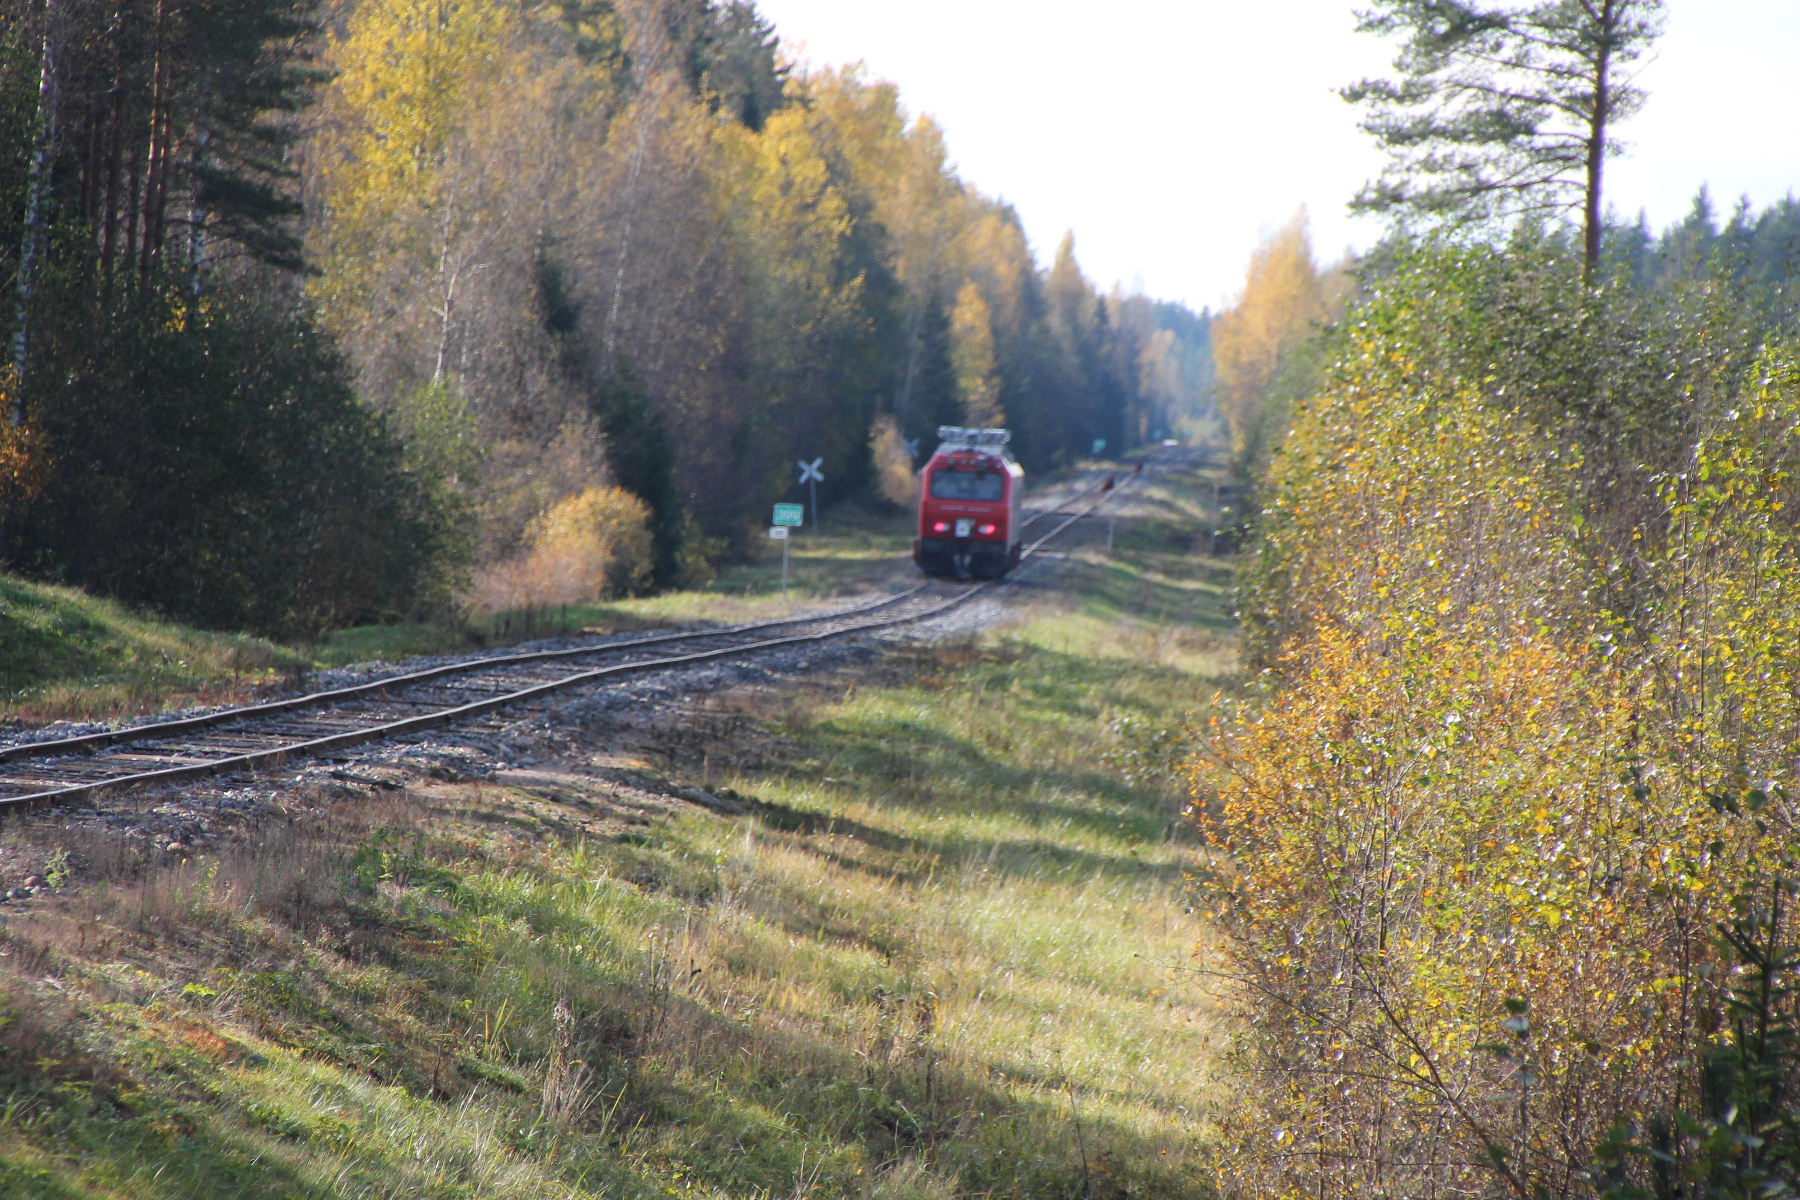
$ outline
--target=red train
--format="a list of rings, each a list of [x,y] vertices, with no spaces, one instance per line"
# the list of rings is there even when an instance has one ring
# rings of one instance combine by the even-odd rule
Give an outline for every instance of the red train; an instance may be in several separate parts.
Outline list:
[[[945,426],[938,429],[940,445],[922,470],[915,561],[927,575],[995,579],[1005,575],[1021,559],[1020,516],[1024,472],[1008,452],[1009,432],[1003,429],[968,429]]]

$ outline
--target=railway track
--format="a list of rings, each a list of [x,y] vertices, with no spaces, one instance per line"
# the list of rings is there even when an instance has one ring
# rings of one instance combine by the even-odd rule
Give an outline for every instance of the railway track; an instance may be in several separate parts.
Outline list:
[[[834,610],[722,628],[654,635],[596,645],[491,656],[397,675],[362,684],[196,716],[153,722],[67,738],[0,746],[0,811],[87,800],[101,793],[251,771],[453,725],[560,692],[629,676],[892,628],[939,615],[995,588],[1002,581],[989,581],[944,596],[941,584],[926,582],[903,591]],[[1103,474],[1057,507],[1032,514],[1020,528],[1056,517],[1063,518],[1025,547],[1022,557],[1034,555],[1050,540],[1118,495],[1118,490],[1103,490],[1083,508],[1068,512],[1068,505],[1094,494],[1110,476]]]

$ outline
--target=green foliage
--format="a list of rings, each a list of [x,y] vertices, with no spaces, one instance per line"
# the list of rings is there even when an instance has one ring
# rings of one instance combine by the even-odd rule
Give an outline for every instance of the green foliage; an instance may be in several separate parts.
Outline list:
[[[50,120],[57,152],[49,177],[53,191],[46,207],[62,247],[90,260],[102,279],[149,276],[165,265],[179,274],[241,255],[288,269],[300,268],[294,174],[284,157],[301,132],[292,117],[307,105],[318,77],[306,49],[316,5],[312,0],[264,0],[223,6],[179,0],[158,4],[129,0],[105,12],[6,0],[4,48],[0,50],[0,197],[7,201],[0,239],[9,254],[16,248],[22,176],[34,126],[47,11],[57,15],[50,34],[55,61]]]
[[[34,574],[73,583],[212,628],[251,628],[288,637],[342,624],[404,615],[448,592],[452,508],[445,490],[407,470],[398,443],[351,392],[336,352],[304,315],[284,315],[248,296],[218,295],[195,306],[166,292],[136,291],[94,316],[110,329],[105,340],[85,336],[86,302],[65,294],[67,324],[48,325],[27,395],[55,468],[45,489],[13,524],[13,557]]]
[[[752,130],[761,130],[768,118],[788,104],[786,89],[788,68],[779,61],[778,40],[773,26],[749,0],[730,0],[713,8],[700,83],[704,94],[721,109]]]
[[[453,488],[478,466],[481,456],[477,427],[471,408],[453,376],[431,381],[398,403],[389,422],[404,448],[406,466],[411,473],[436,488]]]
[[[1464,225],[1524,214],[1541,219],[1576,209],[1585,227],[1585,264],[1590,271],[1599,264],[1603,211],[1601,187],[1605,161],[1620,152],[1612,127],[1640,109],[1646,94],[1635,84],[1630,65],[1647,54],[1661,30],[1662,0],[1611,0],[1599,6],[1568,0],[1541,0],[1526,4],[1498,4],[1472,0],[1381,0],[1358,15],[1359,31],[1402,40],[1395,64],[1400,80],[1365,80],[1342,90],[1343,98],[1366,107],[1363,127],[1391,157],[1387,172],[1357,195],[1355,207],[1409,219]]]
[[[428,854],[423,835],[393,828],[382,828],[374,831],[348,858],[348,870],[359,886],[372,893],[385,883],[397,888],[415,887],[428,892],[454,895],[461,886],[459,876],[439,864]]]
[[[288,161],[319,74],[307,49],[315,30],[311,0],[263,0],[231,5],[125,2],[106,10],[6,0],[0,51],[0,258],[15,262],[21,247],[24,176],[37,129],[48,130],[55,150],[37,220],[49,230],[25,307],[29,353],[18,389],[32,430],[30,477],[45,479],[27,507],[9,498],[7,553],[15,565],[41,578],[64,580],[203,625],[297,635],[353,620],[389,619],[447,603],[471,543],[457,528],[466,504],[455,485],[454,436],[429,404],[404,414],[422,449],[407,461],[382,422],[357,403],[335,348],[294,299],[283,275],[301,271],[296,175]],[[50,108],[38,110],[38,81],[48,63]]]
[[[1108,728],[1119,744],[1108,755],[1108,761],[1131,783],[1138,786],[1153,786],[1173,780],[1186,760],[1193,754],[1194,747],[1190,731],[1183,725],[1156,725],[1135,714],[1126,714],[1115,718]]]
[[[1753,212],[1747,197],[1741,200],[1721,227],[1708,189],[1703,186],[1697,193],[1688,216],[1656,235],[1643,217],[1633,226],[1615,225],[1607,229],[1605,261],[1609,272],[1626,276],[1640,288],[1666,287],[1718,278],[1733,278],[1768,289],[1772,307],[1793,312],[1793,283],[1800,274],[1800,202],[1789,196],[1777,201],[1760,213]]]

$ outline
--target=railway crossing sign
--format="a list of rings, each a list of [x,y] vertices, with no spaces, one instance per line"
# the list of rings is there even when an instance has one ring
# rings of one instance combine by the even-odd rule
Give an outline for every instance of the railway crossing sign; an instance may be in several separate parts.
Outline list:
[[[803,460],[797,462],[801,472],[798,482],[809,486],[813,515],[813,525],[815,536],[818,532],[819,520],[816,492],[816,484],[824,481],[822,470],[823,456],[816,458],[809,463]]]
[[[920,438],[902,439],[910,458],[916,460],[919,453]]]

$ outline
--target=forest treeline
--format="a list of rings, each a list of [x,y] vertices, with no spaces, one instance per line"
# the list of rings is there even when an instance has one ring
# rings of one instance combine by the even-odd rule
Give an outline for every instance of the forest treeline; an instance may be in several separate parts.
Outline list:
[[[1213,891],[1220,941],[1203,948],[1237,1010],[1214,1130],[1221,1187],[1230,1196],[1756,1197],[1790,1195],[1800,1179],[1800,757],[1800,203],[1718,216],[1704,191],[1686,219],[1662,232],[1609,220],[1590,264],[1579,228],[1529,219],[1502,230],[1394,236],[1355,263],[1319,268],[1298,221],[1272,237],[1253,260],[1243,296],[1213,322],[1221,393],[1240,468],[1258,493],[1239,595],[1252,693],[1203,733],[1192,773],[1203,827],[1232,866]]]
[[[1272,454],[1288,431],[1295,405],[1318,390],[1333,346],[1330,330],[1360,297],[1362,280],[1380,276],[1387,263],[1414,243],[1409,237],[1392,238],[1355,257],[1321,264],[1314,254],[1304,209],[1262,241],[1250,257],[1243,289],[1207,326],[1216,369],[1208,390],[1230,443],[1232,468],[1239,484],[1252,488],[1267,475]],[[1632,224],[1609,218],[1601,228],[1601,275],[1609,288],[1654,291],[1729,283],[1738,287],[1780,289],[1800,273],[1800,202],[1790,196],[1758,212],[1743,198],[1722,223],[1707,187],[1700,188],[1686,217],[1657,233],[1642,214]],[[1574,230],[1549,225],[1524,227],[1564,253],[1575,253]]]
[[[1015,212],[958,177],[932,120],[908,115],[895,88],[852,70],[799,70],[782,57],[774,30],[748,2],[699,0],[367,0],[325,7],[313,0],[4,0],[0,5],[0,281],[7,285],[6,429],[0,459],[8,563],[206,623],[290,634],[477,603],[503,607],[705,580],[721,557],[754,552],[767,504],[789,489],[792,459],[825,458],[824,499],[904,495],[912,464],[907,445],[943,423],[1006,423],[1028,468],[1053,467],[1102,440],[1124,450],[1198,413],[1212,365],[1205,314],[1093,285],[1068,238],[1040,269]]]

